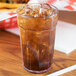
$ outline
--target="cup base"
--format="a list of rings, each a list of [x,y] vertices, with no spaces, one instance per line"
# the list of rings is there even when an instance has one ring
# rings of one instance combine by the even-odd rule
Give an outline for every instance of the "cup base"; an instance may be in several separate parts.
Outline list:
[[[34,73],[38,73],[36,74],[41,73],[43,73],[48,72],[51,68],[53,66],[51,66],[47,69],[46,70],[38,71],[30,70],[24,66],[23,66],[25,70],[27,70],[29,72]]]

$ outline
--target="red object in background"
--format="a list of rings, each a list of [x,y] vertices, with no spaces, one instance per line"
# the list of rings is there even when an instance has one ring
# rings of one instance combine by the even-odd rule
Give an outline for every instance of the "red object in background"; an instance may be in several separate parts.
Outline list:
[[[74,7],[73,9],[72,5],[76,6],[76,4],[73,3],[76,3],[76,0],[58,0],[61,1],[65,1],[69,4],[63,8],[65,8],[68,9],[72,11],[74,11]]]
[[[11,12],[7,14],[12,15],[16,14],[16,13],[12,11],[13,12]]]
[[[70,5],[75,5],[74,2],[75,4],[76,0],[68,0],[69,5],[63,8],[66,8],[70,10],[74,10],[74,8]]]
[[[67,1],[70,5],[74,5],[74,4],[76,1],[76,0],[58,0],[61,1]]]
[[[69,4],[73,5],[76,1],[76,0],[69,0]]]
[[[55,0],[48,0],[49,5],[50,4],[52,4],[57,1]]]
[[[70,6],[67,6],[63,7],[73,11],[75,9],[73,8],[69,5]]]
[[[0,29],[4,28],[4,27],[3,24],[4,26],[4,21],[0,21]]]
[[[14,28],[18,27],[17,22],[17,16],[11,18],[1,21],[0,22],[0,29],[3,29],[1,30],[5,29]]]

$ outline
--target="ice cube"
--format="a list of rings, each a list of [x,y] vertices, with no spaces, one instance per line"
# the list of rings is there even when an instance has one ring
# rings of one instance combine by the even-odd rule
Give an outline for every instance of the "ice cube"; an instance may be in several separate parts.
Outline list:
[[[30,9],[26,9],[25,12],[27,14],[29,14],[30,13]]]
[[[49,4],[43,3],[45,4],[33,4],[27,5],[29,4],[24,5],[19,9],[19,13],[25,16],[40,17],[42,17],[46,18],[46,16],[49,16],[53,14],[53,12],[52,8]]]
[[[25,8],[25,13],[22,15],[30,16],[32,11],[32,9],[31,8],[27,8],[26,10]]]
[[[43,8],[40,8],[39,13],[39,14],[43,13]]]
[[[39,17],[39,14],[37,13],[33,16],[35,17]]]
[[[24,9],[20,9],[18,12],[20,13],[18,14],[24,14],[25,13]]]
[[[39,1],[37,0],[31,0],[27,3],[29,4],[34,3],[39,3]]]

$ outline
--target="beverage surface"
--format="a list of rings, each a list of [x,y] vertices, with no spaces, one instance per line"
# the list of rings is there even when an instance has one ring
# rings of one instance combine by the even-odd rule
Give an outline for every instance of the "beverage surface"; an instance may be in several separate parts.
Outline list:
[[[19,10],[17,10],[18,16],[18,25],[25,29],[30,30],[39,31],[43,30],[52,29],[54,26],[55,28],[55,26],[57,22],[58,17],[57,16],[55,13],[56,13],[55,9],[57,9],[55,7],[51,6],[50,5],[45,3],[46,4],[28,4],[24,5],[17,9]]]
[[[50,15],[54,14],[54,10],[49,4],[43,3],[45,4],[29,4],[23,5],[23,6],[19,8],[18,13],[24,16],[28,16],[37,17],[43,17],[52,16]]]

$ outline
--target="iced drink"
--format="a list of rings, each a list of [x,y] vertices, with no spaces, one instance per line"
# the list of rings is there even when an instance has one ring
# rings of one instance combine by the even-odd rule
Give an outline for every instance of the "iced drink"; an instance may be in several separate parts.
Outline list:
[[[30,72],[37,73],[41,73],[45,72],[49,70],[53,62],[54,45],[55,35],[55,30],[58,18],[58,14],[57,11],[58,13],[57,9],[53,6],[51,6],[45,3],[46,4],[27,4],[22,6],[17,9],[18,17],[17,16],[18,20],[18,24],[20,29],[20,31],[21,47],[23,59],[23,65],[26,70]]]

